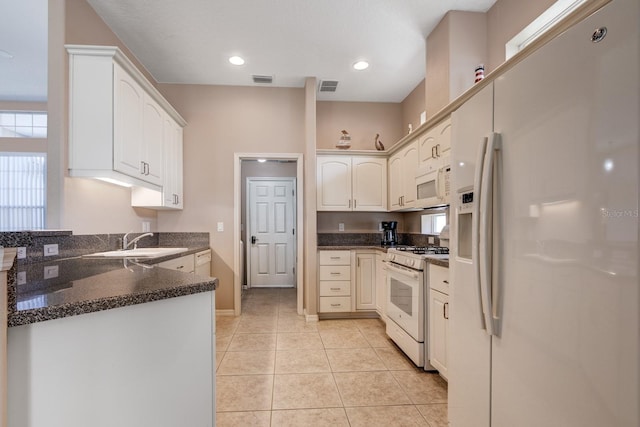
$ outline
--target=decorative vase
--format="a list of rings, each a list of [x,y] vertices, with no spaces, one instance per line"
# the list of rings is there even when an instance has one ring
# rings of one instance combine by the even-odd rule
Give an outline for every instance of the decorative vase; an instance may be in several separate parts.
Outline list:
[[[341,135],[339,140],[336,144],[337,149],[349,149],[351,145],[351,138],[349,134],[346,130],[341,131],[342,135]]]

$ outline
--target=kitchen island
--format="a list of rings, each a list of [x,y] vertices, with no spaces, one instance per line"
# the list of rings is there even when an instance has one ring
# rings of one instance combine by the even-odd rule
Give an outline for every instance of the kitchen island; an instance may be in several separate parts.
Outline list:
[[[8,377],[8,426],[15,426],[167,426],[186,425],[213,426],[215,410],[215,294],[217,279],[189,274],[128,260],[102,260],[77,258],[18,266],[14,279],[9,282]]]

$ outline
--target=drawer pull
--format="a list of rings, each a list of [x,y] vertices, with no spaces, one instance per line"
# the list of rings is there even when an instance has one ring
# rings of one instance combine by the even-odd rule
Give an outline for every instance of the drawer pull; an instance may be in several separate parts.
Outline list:
[[[341,307],[342,304],[330,304],[332,308],[333,307]]]
[[[185,267],[182,265],[178,266],[177,265],[176,269],[182,269]]]
[[[330,272],[331,275],[339,275],[342,273],[338,272]]]
[[[337,291],[341,290],[339,289],[341,288],[330,288],[330,290]]]
[[[443,280],[443,283],[448,284],[449,284],[449,281],[447,280]]]
[[[342,258],[339,256],[333,256],[329,258],[333,260],[338,260]]]

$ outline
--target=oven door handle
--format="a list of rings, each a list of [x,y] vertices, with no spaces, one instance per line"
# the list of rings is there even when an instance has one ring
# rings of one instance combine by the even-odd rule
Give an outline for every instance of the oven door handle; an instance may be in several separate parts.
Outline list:
[[[392,273],[396,273],[413,279],[417,279],[419,278],[419,274],[418,272],[406,269],[399,268],[389,264],[388,262],[386,267],[387,271],[391,272]]]

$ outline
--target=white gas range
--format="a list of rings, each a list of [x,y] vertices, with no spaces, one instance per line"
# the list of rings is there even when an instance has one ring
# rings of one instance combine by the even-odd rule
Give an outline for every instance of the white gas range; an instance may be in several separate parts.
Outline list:
[[[428,352],[428,289],[426,269],[428,259],[448,259],[449,248],[432,246],[425,247],[401,246],[387,250],[387,299],[386,312],[388,319],[386,327],[386,333],[405,353],[418,367],[422,367],[426,370],[435,370],[426,359]]]

